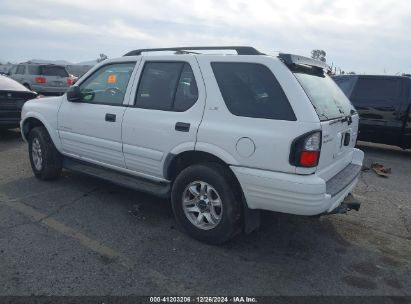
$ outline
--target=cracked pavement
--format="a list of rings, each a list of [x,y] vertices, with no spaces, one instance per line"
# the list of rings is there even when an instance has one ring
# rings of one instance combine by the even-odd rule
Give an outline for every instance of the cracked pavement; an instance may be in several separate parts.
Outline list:
[[[191,239],[176,229],[170,206],[167,201],[68,171],[58,181],[42,182],[33,177],[27,155],[27,147],[21,140],[17,130],[0,131],[0,295],[256,295],[411,295],[411,152],[384,146],[361,143],[360,148],[366,152],[365,164],[369,166],[374,161],[393,169],[389,178],[381,178],[371,171],[362,172],[360,181],[354,193],[362,204],[360,212],[317,218],[312,218],[264,212],[260,232],[241,236],[226,245],[218,247],[206,245]]]

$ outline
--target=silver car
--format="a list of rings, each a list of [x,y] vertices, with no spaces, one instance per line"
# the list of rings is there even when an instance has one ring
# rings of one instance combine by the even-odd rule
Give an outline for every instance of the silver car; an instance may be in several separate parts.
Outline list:
[[[64,94],[69,87],[78,79],[76,77],[69,74],[66,69],[65,66],[52,64],[44,64],[32,63],[28,63],[23,63],[13,66],[8,73],[10,77],[19,82],[31,90],[44,94],[56,94],[60,95]]]

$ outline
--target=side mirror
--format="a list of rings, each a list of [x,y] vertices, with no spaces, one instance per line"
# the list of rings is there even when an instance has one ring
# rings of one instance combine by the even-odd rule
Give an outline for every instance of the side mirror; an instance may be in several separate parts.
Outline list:
[[[74,85],[70,87],[69,88],[67,91],[67,100],[71,102],[80,102],[82,99],[82,94],[81,94],[79,86],[75,85]]]

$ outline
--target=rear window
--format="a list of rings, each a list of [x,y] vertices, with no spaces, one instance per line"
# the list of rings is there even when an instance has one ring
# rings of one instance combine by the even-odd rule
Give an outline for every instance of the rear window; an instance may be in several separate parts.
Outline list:
[[[237,116],[282,120],[297,120],[287,98],[277,80],[271,71],[264,65],[253,63],[219,63],[213,62],[212,68],[218,84],[221,93],[228,110],[233,114]]]
[[[67,77],[69,76],[68,73],[64,67],[58,66],[41,66],[40,69],[40,74],[46,76],[54,76]]]
[[[39,67],[39,66],[34,65],[30,66],[29,64],[28,69],[28,71],[30,75],[38,75],[40,74]]]
[[[401,83],[400,79],[396,78],[360,78],[358,81],[356,86],[352,95],[352,99],[357,103],[366,103],[370,101],[376,102],[380,101],[383,102],[392,101],[393,103],[397,102],[400,98],[401,92]]]
[[[351,115],[351,110],[354,110],[354,108],[349,100],[335,82],[327,75],[315,69],[306,68],[297,68],[293,73],[305,91],[314,107],[321,121],[339,118],[345,116]]]

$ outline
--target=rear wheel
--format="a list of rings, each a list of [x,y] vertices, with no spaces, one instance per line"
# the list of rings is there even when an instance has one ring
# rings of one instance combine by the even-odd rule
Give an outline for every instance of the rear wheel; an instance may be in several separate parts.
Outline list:
[[[25,83],[22,85],[24,86],[28,89],[31,90],[31,88],[29,84]]]
[[[44,127],[35,127],[30,133],[28,138],[29,144],[29,156],[32,169],[33,172],[36,177],[42,180],[48,180],[57,178],[60,174],[62,170],[62,157],[55,147],[47,131]]]
[[[179,225],[191,236],[201,241],[212,244],[221,244],[233,238],[240,231],[240,223],[242,202],[235,197],[235,185],[230,174],[229,169],[221,165],[212,163],[205,163],[190,166],[182,171],[177,177],[173,185],[172,192],[172,205],[174,214]]]

